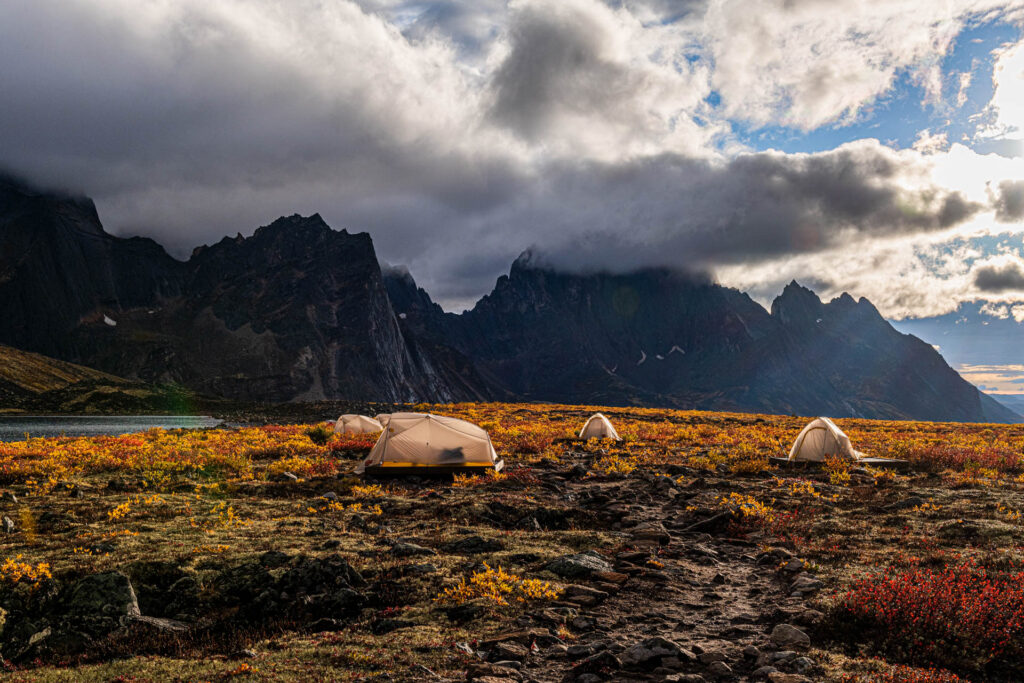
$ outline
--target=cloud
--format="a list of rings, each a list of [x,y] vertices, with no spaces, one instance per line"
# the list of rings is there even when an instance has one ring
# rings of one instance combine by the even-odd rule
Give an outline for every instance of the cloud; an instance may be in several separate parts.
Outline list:
[[[988,392],[998,394],[1019,394],[1022,390],[1021,384],[1024,384],[1024,366],[1017,364],[963,364],[956,370],[968,381],[976,385],[985,384]]]
[[[927,128],[919,132],[912,146],[913,149],[924,154],[932,154],[945,151],[949,148],[948,135],[945,133],[938,133],[932,134]]]
[[[489,82],[493,99],[488,113],[491,120],[529,141],[605,159],[623,156],[623,152],[682,151],[697,153],[715,132],[693,121],[710,89],[707,69],[676,58],[676,47],[659,42],[659,33],[646,29],[629,11],[614,11],[596,0],[562,0],[557,3],[533,0],[512,2],[507,54]]]
[[[999,185],[999,190],[994,202],[994,206],[996,213],[996,219],[1002,222],[1017,222],[1024,218],[1024,181],[1002,181]]]
[[[974,284],[984,292],[1001,293],[1009,291],[1015,291],[1024,293],[1024,259],[1014,256],[1000,256],[989,260],[974,270]]]
[[[709,264],[757,261],[794,253],[814,253],[872,238],[885,238],[943,230],[963,221],[982,208],[957,194],[920,182],[922,160],[914,153],[898,153],[873,141],[858,141],[818,155],[792,155],[770,152],[741,155],[725,163],[666,156],[611,166],[562,167],[544,175],[558,202],[545,205],[533,196],[524,197],[528,206],[516,206],[525,215],[520,224],[563,225],[574,219],[587,226],[585,232],[573,231],[546,239],[547,248],[564,264],[585,263],[612,268],[651,263],[705,267]]]
[[[1009,3],[822,0],[734,1],[456,0],[291,0],[39,0],[0,3],[0,63],[17,66],[0,70],[1,165],[36,181],[78,189],[94,197],[106,226],[116,233],[152,235],[180,255],[226,234],[247,233],[283,214],[320,212],[334,227],[370,231],[383,260],[406,264],[432,295],[454,306],[484,293],[522,249],[536,245],[567,267],[620,269],[650,264],[714,270],[732,282],[747,280],[730,269],[772,273],[802,266],[799,280],[865,288],[857,294],[881,295],[893,311],[972,293],[969,273],[934,275],[932,262],[913,267],[911,242],[945,238],[987,211],[984,180],[999,188],[993,204],[998,220],[1013,220],[1021,213],[1018,186],[968,167],[956,144],[947,152],[941,133],[922,135],[917,150],[895,151],[871,139],[812,154],[750,151],[731,133],[736,122],[809,128],[859,117],[905,73],[918,73],[925,85],[962,26],[983,14],[991,21]],[[902,270],[899,292],[888,292],[873,260]],[[969,162],[991,169],[994,162],[973,154]],[[922,294],[938,277],[947,284]]]
[[[758,125],[781,124],[806,131],[833,122],[848,123],[861,115],[892,87],[900,73],[910,73],[926,91],[926,100],[934,102],[940,97],[941,79],[936,79],[936,67],[966,23],[984,15],[990,20],[1000,13],[1012,11],[1016,3],[963,0],[938,3],[927,0],[759,0],[755,2],[722,0],[709,3],[705,19],[708,43],[715,63],[713,81],[730,115]]]
[[[1021,127],[1024,119],[1024,44],[1018,43],[1006,46],[998,51],[993,72],[994,93],[985,113],[990,121],[977,135],[981,138],[1020,141],[1024,134]]]

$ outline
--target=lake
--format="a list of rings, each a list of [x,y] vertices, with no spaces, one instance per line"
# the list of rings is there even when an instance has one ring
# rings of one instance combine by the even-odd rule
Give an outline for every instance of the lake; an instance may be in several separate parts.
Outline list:
[[[156,427],[168,429],[177,428],[199,428],[214,427],[221,424],[221,420],[206,416],[148,416],[0,416],[0,442],[18,441],[24,440],[26,432],[33,437],[119,435],[147,430]]]

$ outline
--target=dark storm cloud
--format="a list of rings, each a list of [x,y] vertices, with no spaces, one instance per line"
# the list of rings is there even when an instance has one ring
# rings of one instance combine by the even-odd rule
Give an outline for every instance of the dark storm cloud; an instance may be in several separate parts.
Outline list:
[[[561,200],[564,212],[554,205],[533,212],[530,223],[580,226],[554,249],[562,263],[599,263],[601,267],[635,266],[647,263],[703,265],[762,260],[789,254],[813,252],[868,238],[922,233],[951,227],[985,207],[966,201],[961,194],[930,187],[916,191],[902,190],[896,178],[906,169],[907,160],[877,143],[862,143],[815,155],[803,156],[768,153],[744,155],[724,164],[667,156],[624,164],[568,168],[548,175],[553,194]]]
[[[1018,259],[998,264],[984,265],[974,270],[974,284],[981,291],[991,293],[1000,293],[1010,291],[1024,291],[1024,267]]]
[[[746,154],[723,160],[706,144],[711,136],[692,114],[706,95],[707,81],[685,60],[671,54],[656,64],[645,60],[660,44],[643,45],[638,60],[628,39],[640,24],[586,0],[567,0],[549,5],[517,2],[491,71],[458,62],[461,53],[479,53],[509,9],[501,1],[481,4],[362,2],[369,13],[352,3],[309,0],[207,3],[196,0],[169,2],[17,0],[0,5],[0,165],[39,182],[83,191],[94,198],[103,221],[114,233],[151,235],[180,255],[228,234],[249,233],[280,215],[321,213],[335,228],[371,232],[381,258],[408,267],[435,299],[466,302],[485,292],[523,249],[535,245],[564,267],[623,269],[654,265],[697,268],[818,251],[859,240],[940,230],[972,216],[980,207],[940,188],[904,189],[903,175],[920,161],[870,141],[814,155]],[[416,14],[395,27],[385,17]],[[1019,210],[1006,198],[1003,215]]]
[[[1016,222],[1024,218],[1024,181],[1004,181],[999,184],[999,190],[993,203],[996,210],[996,219],[1002,222]]]
[[[541,7],[528,7],[515,15],[510,30],[511,50],[492,80],[494,99],[491,117],[530,139],[537,139],[545,133],[559,113],[566,110],[582,114],[607,111],[616,107],[616,103],[627,102],[644,86],[637,74],[601,56],[605,41],[605,28],[591,17],[581,13],[544,11]]]

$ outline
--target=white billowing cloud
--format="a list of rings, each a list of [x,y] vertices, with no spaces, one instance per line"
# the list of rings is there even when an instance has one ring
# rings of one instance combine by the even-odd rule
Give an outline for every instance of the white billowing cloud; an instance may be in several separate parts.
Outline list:
[[[927,129],[922,129],[918,134],[912,146],[913,149],[923,154],[933,154],[947,150],[949,146],[948,136],[947,133],[932,133]]]
[[[995,10],[1011,11],[1017,3],[972,0],[937,2],[921,0],[711,0],[706,16],[706,36],[716,65],[712,83],[721,93],[729,115],[759,125],[776,123],[808,131],[828,123],[852,121],[890,89],[900,72],[909,71],[926,92],[926,102],[941,100],[942,80],[937,66],[967,21]]]
[[[994,121],[980,134],[984,137],[1005,138],[1024,138],[1024,43],[1017,43],[1002,50],[996,59],[993,75],[995,89],[989,107],[995,116]]]

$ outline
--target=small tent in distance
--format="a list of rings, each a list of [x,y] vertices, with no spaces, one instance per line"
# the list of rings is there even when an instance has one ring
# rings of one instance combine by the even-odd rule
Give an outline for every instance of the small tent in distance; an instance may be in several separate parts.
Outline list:
[[[607,417],[600,413],[596,413],[587,420],[579,435],[579,439],[588,439],[595,438],[616,440],[621,442],[621,438]]]
[[[423,474],[474,471],[501,470],[505,464],[498,457],[486,431],[478,426],[460,419],[421,413],[392,413],[385,429],[369,454],[356,469],[356,473],[381,474]]]
[[[346,414],[340,416],[335,423],[334,432],[344,434],[363,434],[379,432],[383,430],[382,424],[375,419],[364,415]]]
[[[391,413],[382,413],[376,415],[374,419],[376,419],[381,425],[386,426],[391,416]]]
[[[860,464],[880,466],[901,466],[907,463],[903,460],[868,457],[863,453],[853,448],[850,438],[829,418],[819,416],[806,425],[798,435],[791,448],[788,458],[770,458],[775,462],[798,463],[823,463],[829,458],[839,458]]]
[[[818,417],[805,426],[796,439],[790,451],[788,460],[794,462],[823,462],[829,457],[838,457],[850,460],[857,460],[864,455],[853,448],[850,439],[829,417]]]

